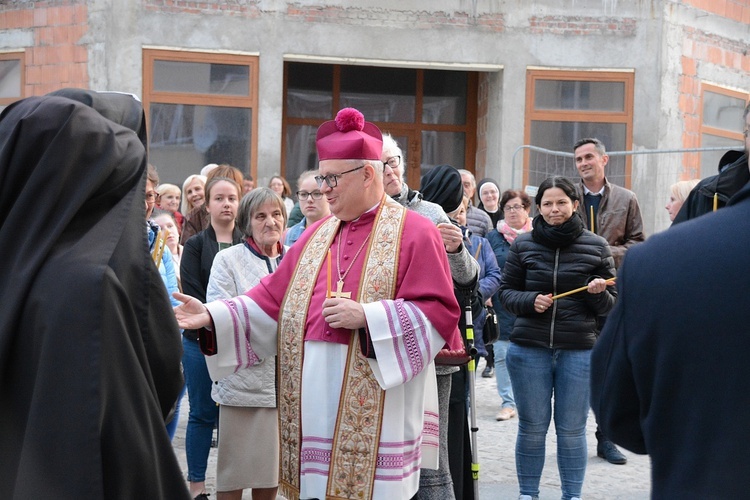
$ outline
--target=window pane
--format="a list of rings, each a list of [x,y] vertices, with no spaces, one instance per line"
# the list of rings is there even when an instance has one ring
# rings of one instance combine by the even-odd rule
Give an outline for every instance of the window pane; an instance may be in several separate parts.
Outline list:
[[[12,60],[0,60],[0,98],[10,98],[21,97],[21,66],[19,60],[14,59]]]
[[[429,170],[438,165],[447,164],[451,165],[457,168],[464,168],[465,150],[465,134],[456,132],[422,131],[422,149],[421,176],[425,175]],[[418,189],[416,186],[412,189]]]
[[[626,141],[626,125],[608,123],[531,121],[531,144],[538,147],[572,154],[572,146],[579,138],[594,137],[601,139],[608,151],[624,151]],[[537,186],[545,179],[554,175],[561,175],[576,181],[580,179],[572,156],[568,157],[558,156],[546,153],[529,151],[529,185]],[[605,169],[607,179],[615,184],[625,187],[626,157],[622,156],[610,157],[609,162]]]
[[[368,121],[379,122],[396,122],[415,123],[416,93],[416,70],[396,68],[381,68],[358,66],[341,66],[341,81],[340,108],[353,107],[361,111]]]
[[[745,101],[741,99],[708,91],[704,92],[703,113],[703,125],[709,126],[735,132],[741,132],[744,124],[743,119],[743,114],[745,106]],[[705,143],[701,145],[707,146]]]
[[[702,134],[701,139],[701,147],[725,147],[726,150],[733,149],[742,151],[744,147],[743,141],[718,136],[709,134]],[[701,179],[718,173],[718,165],[721,158],[727,151],[707,151],[701,153]]]
[[[601,111],[624,111],[625,82],[574,81],[560,80],[548,80],[536,79],[535,84],[534,105],[537,110],[545,109],[552,110],[578,110]]]
[[[286,151],[285,164],[285,176],[292,186],[296,186],[296,181],[299,175],[304,171],[318,168],[317,149],[316,151],[315,141],[317,130],[317,126],[307,125],[290,125],[288,124],[286,128],[286,135],[285,139]],[[296,187],[293,187],[293,191],[296,191]]]
[[[428,70],[424,72],[424,91],[422,123],[429,124],[446,124],[463,125],[466,121],[466,110],[468,79],[467,72]]]
[[[333,66],[327,65],[299,63],[290,63],[286,65],[287,79],[286,113],[287,117],[329,119],[333,114],[333,99],[332,95],[333,83]]]
[[[155,60],[153,69],[154,73],[153,89],[154,91],[249,96],[250,67],[243,65],[215,64],[208,63]]]
[[[225,163],[233,165],[245,173],[249,172],[252,109],[153,103],[150,108],[150,160],[159,172],[161,181],[180,185],[188,175],[198,173],[203,166],[209,163]]]

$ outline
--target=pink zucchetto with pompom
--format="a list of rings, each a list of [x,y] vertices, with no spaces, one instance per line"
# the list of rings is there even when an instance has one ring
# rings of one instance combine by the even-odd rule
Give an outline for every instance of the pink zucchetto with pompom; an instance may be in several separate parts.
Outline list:
[[[335,120],[325,122],[317,130],[316,143],[319,160],[341,159],[380,160],[382,151],[382,134],[378,127],[371,123],[366,122],[362,113],[354,108],[344,108],[337,113]]]

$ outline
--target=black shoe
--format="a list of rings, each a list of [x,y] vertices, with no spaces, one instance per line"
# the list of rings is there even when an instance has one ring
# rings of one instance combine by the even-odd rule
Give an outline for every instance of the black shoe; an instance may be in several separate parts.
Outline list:
[[[202,493],[193,498],[195,499],[193,500],[208,500],[209,494],[207,493]]]
[[[494,367],[490,365],[486,366],[481,375],[484,378],[491,378],[494,374]]]
[[[598,441],[597,450],[597,456],[603,458],[612,464],[626,464],[627,458],[618,449],[613,442],[608,440]]]

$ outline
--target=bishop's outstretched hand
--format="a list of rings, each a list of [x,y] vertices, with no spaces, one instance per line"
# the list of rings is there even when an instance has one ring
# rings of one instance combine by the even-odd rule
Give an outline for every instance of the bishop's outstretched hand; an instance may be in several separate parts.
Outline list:
[[[211,317],[205,305],[195,298],[175,291],[172,296],[183,304],[173,308],[179,327],[185,329],[198,329],[206,327],[211,324]]]

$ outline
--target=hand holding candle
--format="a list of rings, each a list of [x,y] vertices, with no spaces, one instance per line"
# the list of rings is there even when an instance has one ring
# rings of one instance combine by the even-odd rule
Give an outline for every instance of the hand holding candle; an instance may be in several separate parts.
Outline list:
[[[571,290],[551,297],[552,300],[556,300],[588,289],[588,285],[582,287]],[[616,277],[614,277],[604,280],[608,284],[606,285],[614,284]]]

